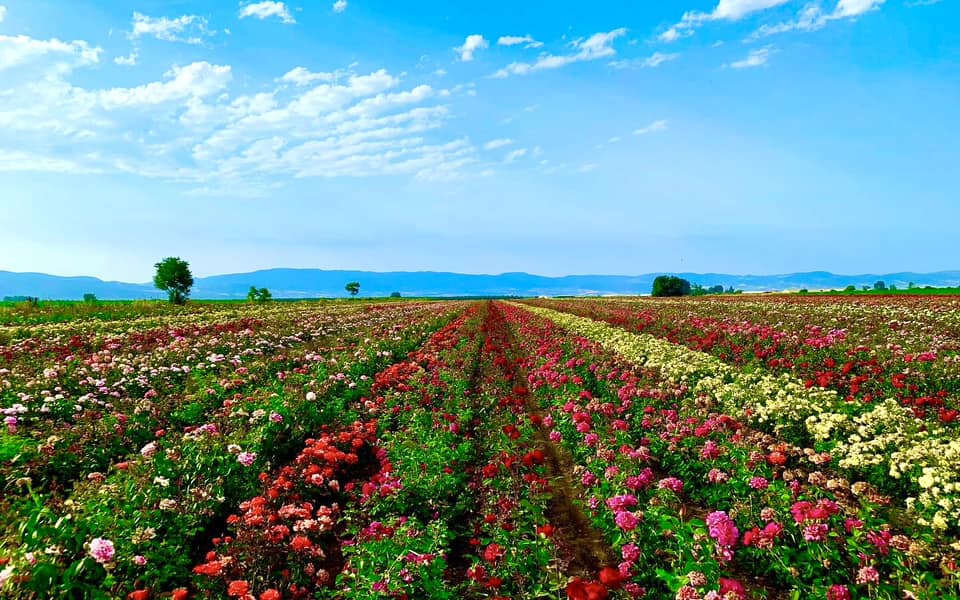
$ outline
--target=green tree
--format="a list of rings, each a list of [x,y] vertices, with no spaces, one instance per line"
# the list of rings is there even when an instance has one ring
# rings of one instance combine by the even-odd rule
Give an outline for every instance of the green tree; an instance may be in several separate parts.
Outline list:
[[[267,288],[256,288],[255,286],[251,286],[248,292],[247,297],[248,302],[255,302],[262,303],[272,301],[272,295]]]
[[[856,287],[853,285],[848,285],[844,290],[844,292],[854,292],[856,291]]]
[[[887,287],[884,281],[880,280],[880,281],[875,282],[873,286],[873,289],[879,291],[883,291],[887,289]]]
[[[156,272],[154,279],[155,287],[168,293],[169,301],[174,304],[185,304],[190,293],[194,280],[189,268],[189,263],[177,257],[168,257],[155,264]]]
[[[359,293],[360,287],[360,282],[350,282],[345,285],[345,289],[353,298]]]
[[[97,298],[95,294],[91,293],[87,293],[83,294],[83,301],[86,303],[90,304],[94,304],[97,302]]]
[[[687,280],[674,276],[659,276],[653,281],[652,296],[657,297],[669,297],[686,296],[691,294],[691,285]]]
[[[396,291],[390,294],[390,298],[401,298],[401,293]]]

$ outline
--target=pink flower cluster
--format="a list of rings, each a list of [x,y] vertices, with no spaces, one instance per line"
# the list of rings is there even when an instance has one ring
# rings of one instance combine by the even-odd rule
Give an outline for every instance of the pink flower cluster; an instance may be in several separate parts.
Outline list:
[[[733,556],[732,548],[736,545],[739,539],[739,531],[734,522],[724,511],[715,511],[707,515],[706,520],[710,537],[717,541],[721,558],[725,561],[732,560]]]
[[[667,477],[659,481],[657,487],[660,489],[667,489],[677,494],[681,494],[684,487],[683,481],[675,477]]]
[[[98,537],[93,539],[90,543],[89,548],[90,555],[99,563],[104,564],[110,562],[115,557],[115,549],[112,541],[107,539]]]

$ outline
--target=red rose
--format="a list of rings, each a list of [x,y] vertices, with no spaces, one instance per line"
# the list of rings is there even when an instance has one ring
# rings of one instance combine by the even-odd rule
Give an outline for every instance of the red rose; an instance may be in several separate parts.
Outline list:
[[[608,566],[600,570],[599,577],[600,582],[610,589],[619,589],[622,583],[622,576],[618,569]]]
[[[227,594],[230,596],[234,596],[238,597],[243,596],[249,593],[249,584],[243,580],[234,580],[228,584]]]

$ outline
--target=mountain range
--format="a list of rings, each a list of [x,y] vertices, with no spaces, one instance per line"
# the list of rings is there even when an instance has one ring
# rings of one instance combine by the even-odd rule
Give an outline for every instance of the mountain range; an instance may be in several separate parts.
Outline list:
[[[267,287],[275,298],[345,297],[344,284],[353,281],[361,282],[361,296],[386,296],[398,291],[404,297],[601,295],[636,295],[649,293],[657,273],[632,276],[610,275],[574,275],[559,277],[548,277],[519,272],[494,275],[463,274],[446,272],[384,272],[280,268],[243,273],[196,277],[191,297],[198,299],[245,299],[250,286]],[[960,287],[960,271],[847,275],[818,271],[777,275],[748,275],[680,273],[674,274],[705,287],[720,285],[749,292],[766,291],[841,289],[849,285],[872,285],[879,280],[905,288],[911,281],[918,286]],[[35,273],[0,271],[0,297],[35,296],[44,299],[80,299],[89,292],[101,299],[144,299],[166,297],[150,283],[129,283],[103,280],[92,277],[72,277]]]

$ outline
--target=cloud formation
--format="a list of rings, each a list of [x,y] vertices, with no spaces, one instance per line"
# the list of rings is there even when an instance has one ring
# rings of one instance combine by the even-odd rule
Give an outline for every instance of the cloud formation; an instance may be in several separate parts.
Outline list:
[[[758,67],[766,65],[771,57],[777,50],[772,46],[765,47],[751,50],[745,58],[724,65],[729,68],[739,70]]]
[[[634,130],[632,134],[640,136],[658,132],[666,131],[668,127],[668,120],[657,120],[648,125]]]
[[[576,52],[560,55],[544,53],[535,62],[514,62],[499,70],[491,76],[495,78],[506,78],[512,75],[526,75],[537,71],[560,68],[573,63],[591,61],[612,56],[616,54],[613,44],[615,40],[627,34],[627,28],[619,28],[608,32],[599,32],[585,39],[576,40],[570,44]]]
[[[143,37],[153,37],[159,40],[197,45],[203,44],[206,38],[214,36],[216,32],[209,29],[208,22],[205,18],[195,15],[184,15],[176,18],[158,17],[153,17],[134,11],[131,32],[129,36],[133,41]]]
[[[684,13],[680,22],[674,25],[659,35],[658,39],[663,42],[671,42],[694,34],[695,29],[705,23],[713,21],[738,21],[752,14],[780,6],[788,2],[790,0],[720,0],[711,12],[689,11]]]
[[[526,48],[539,48],[543,46],[543,43],[534,39],[531,35],[527,34],[523,36],[502,36],[498,39],[497,44],[503,46],[511,46],[524,44]]]
[[[285,3],[278,1],[267,0],[258,2],[242,5],[239,15],[240,19],[252,17],[262,20],[272,17],[277,17],[285,24],[295,24],[296,22]],[[344,9],[346,6],[346,2],[344,2]]]
[[[459,53],[461,62],[468,62],[473,60],[475,52],[489,47],[489,42],[480,34],[472,34],[467,36],[463,44],[455,48],[455,51]]]
[[[619,69],[652,68],[656,68],[664,63],[678,59],[682,55],[679,53],[670,53],[657,52],[647,57],[610,61],[610,66]]]
[[[514,143],[512,139],[506,138],[499,139],[495,139],[488,142],[483,146],[485,150],[492,150],[508,146]]]
[[[746,41],[753,41],[774,35],[794,31],[815,31],[821,29],[833,21],[856,18],[864,14],[878,9],[884,4],[886,0],[839,0],[832,11],[824,13],[820,4],[812,3],[807,5],[791,20],[772,25],[763,25],[748,37]]]

